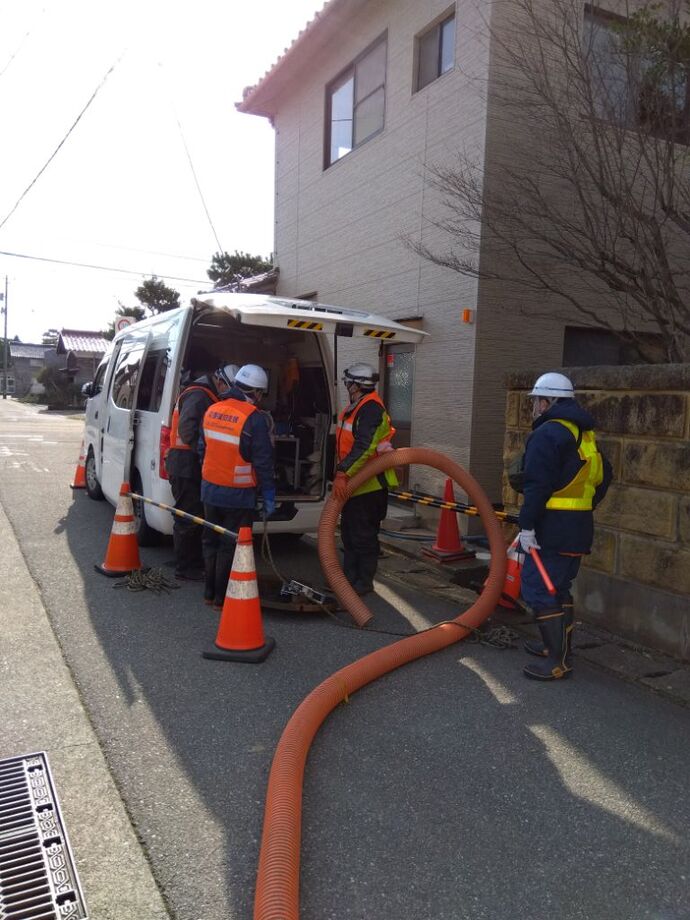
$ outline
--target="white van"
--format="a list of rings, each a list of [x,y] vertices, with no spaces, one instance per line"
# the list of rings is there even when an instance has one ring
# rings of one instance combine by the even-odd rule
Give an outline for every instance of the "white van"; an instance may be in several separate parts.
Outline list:
[[[82,389],[87,398],[85,436],[87,494],[92,498],[116,502],[127,469],[133,490],[160,503],[174,504],[163,460],[169,445],[171,416],[181,385],[226,363],[263,365],[269,375],[269,392],[261,406],[274,416],[277,509],[269,524],[269,531],[303,533],[315,530],[333,471],[337,388],[329,336],[363,337],[372,339],[372,360],[379,342],[419,343],[427,334],[373,314],[311,302],[253,294],[208,293],[193,299],[190,304],[129,326],[115,337],[92,381]],[[141,545],[155,543],[159,535],[172,533],[172,514],[151,505],[135,502]]]

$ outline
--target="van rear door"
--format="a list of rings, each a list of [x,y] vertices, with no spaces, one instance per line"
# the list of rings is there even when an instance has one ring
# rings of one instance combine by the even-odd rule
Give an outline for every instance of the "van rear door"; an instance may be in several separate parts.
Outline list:
[[[137,415],[135,409],[144,366],[152,337],[147,329],[137,333],[129,333],[116,345],[117,349],[112,358],[113,366],[104,408],[107,417],[103,420],[103,445],[101,475],[101,487],[107,498],[115,504],[122,483],[129,479]]]
[[[199,295],[192,301],[197,307],[207,306],[211,308],[226,311],[239,321],[250,325],[283,328],[349,337],[360,337],[387,342],[419,344],[428,335],[421,330],[409,327],[383,316],[363,311],[318,303],[258,294],[211,293]]]

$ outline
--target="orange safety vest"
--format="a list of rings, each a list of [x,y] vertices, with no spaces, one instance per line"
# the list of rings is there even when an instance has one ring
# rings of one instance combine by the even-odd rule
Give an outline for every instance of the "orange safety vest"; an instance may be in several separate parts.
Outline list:
[[[240,437],[246,421],[257,409],[253,404],[232,398],[215,403],[204,414],[203,429],[206,446],[201,478],[215,485],[236,488],[253,488],[258,484],[253,466],[244,459],[240,452]]]
[[[340,463],[352,450],[355,442],[354,429],[355,420],[362,407],[368,402],[376,402],[383,410],[383,419],[381,425],[382,433],[376,445],[376,453],[380,454],[393,449],[391,441],[396,432],[387,413],[383,402],[377,393],[373,391],[361,399],[350,413],[348,407],[340,413],[336,429],[336,440],[337,462]],[[354,494],[358,495],[381,488],[381,483],[374,477],[363,484]],[[398,483],[394,470],[390,469],[382,473],[388,485],[393,488],[397,487]]]
[[[185,450],[195,450],[196,446],[186,444],[180,437],[178,433],[180,410],[180,401],[184,395],[193,390],[201,390],[207,394],[213,403],[218,402],[218,396],[209,389],[196,383],[185,388],[179,395],[173,411],[171,424],[170,439],[170,450],[174,449]]]

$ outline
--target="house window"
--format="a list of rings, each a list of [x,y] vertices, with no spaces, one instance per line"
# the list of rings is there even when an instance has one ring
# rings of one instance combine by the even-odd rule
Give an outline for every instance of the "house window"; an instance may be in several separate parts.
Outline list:
[[[455,16],[454,12],[434,24],[417,37],[415,43],[415,91],[420,90],[454,67],[455,38]]]
[[[13,395],[15,392],[15,378],[8,375],[6,379],[6,390],[7,394]],[[0,392],[5,392],[5,380],[4,375],[0,375]]]
[[[584,18],[583,54],[588,67],[595,115],[605,121],[683,144],[690,143],[690,85],[688,60],[683,47],[655,40],[653,36],[635,27],[626,32],[626,18],[586,5]]]
[[[383,129],[385,110],[385,87],[387,40],[385,35],[373,44],[327,87],[326,98],[327,109],[326,168],[340,159],[356,147],[368,140]]]

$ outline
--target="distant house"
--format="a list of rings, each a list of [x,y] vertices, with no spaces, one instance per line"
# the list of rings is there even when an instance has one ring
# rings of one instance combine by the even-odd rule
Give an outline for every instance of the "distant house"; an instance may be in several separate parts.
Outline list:
[[[102,357],[110,344],[101,333],[85,330],[67,329],[63,328],[60,332],[56,347],[56,355],[61,356],[66,356],[64,366],[75,383],[80,385],[92,380]]]
[[[7,389],[8,394],[18,397],[22,397],[37,389],[42,390],[41,386],[37,381],[38,376],[45,366],[58,364],[54,346],[41,344],[9,342],[10,366],[8,370]]]

